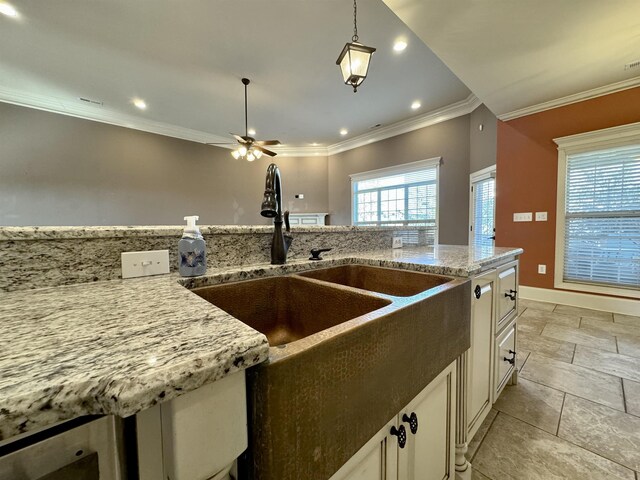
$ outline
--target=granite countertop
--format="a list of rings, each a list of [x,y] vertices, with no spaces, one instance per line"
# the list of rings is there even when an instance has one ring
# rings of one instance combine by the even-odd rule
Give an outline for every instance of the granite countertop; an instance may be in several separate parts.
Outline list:
[[[332,257],[329,252],[323,261],[298,260],[282,266],[258,265],[210,270],[207,276],[181,280],[174,274],[136,279],[118,280],[0,293],[0,323],[3,328],[0,344],[0,441],[25,432],[84,415],[109,414],[128,416],[266,360],[269,346],[266,337],[184,288],[288,273],[340,264],[355,263],[393,267],[457,276],[471,276],[494,262],[521,254],[521,249],[442,246],[383,250]]]

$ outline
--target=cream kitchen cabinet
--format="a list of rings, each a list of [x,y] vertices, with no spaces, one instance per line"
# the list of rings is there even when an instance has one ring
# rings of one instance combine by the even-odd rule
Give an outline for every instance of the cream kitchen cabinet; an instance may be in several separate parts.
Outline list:
[[[454,441],[456,373],[454,362],[442,372],[372,438],[336,473],[332,476],[330,480],[439,480],[454,478]]]

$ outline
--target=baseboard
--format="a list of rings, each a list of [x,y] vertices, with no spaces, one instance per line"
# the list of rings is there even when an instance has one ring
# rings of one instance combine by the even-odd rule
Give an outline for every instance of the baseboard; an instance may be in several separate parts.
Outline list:
[[[580,307],[617,313],[631,315],[640,316],[640,300],[620,298],[568,291],[531,287],[520,285],[519,290],[519,297],[525,299]]]

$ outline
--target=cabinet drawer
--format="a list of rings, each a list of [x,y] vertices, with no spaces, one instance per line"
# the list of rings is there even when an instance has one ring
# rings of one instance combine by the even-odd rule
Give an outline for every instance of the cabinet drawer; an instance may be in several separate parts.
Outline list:
[[[518,274],[518,262],[516,261],[507,264],[501,267],[497,271],[497,288],[496,311],[496,332],[498,332],[510,319],[516,315],[517,309],[517,296]]]
[[[517,326],[515,319],[496,339],[495,352],[495,371],[494,394],[495,392],[494,402],[495,402],[515,368],[515,361]]]

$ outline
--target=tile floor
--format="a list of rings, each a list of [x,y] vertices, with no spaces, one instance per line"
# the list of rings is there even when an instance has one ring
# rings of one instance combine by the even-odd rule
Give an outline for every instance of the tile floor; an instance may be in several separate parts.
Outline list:
[[[473,480],[629,479],[640,480],[640,364],[640,316],[621,315],[569,306],[520,300],[518,363],[520,373],[518,385],[507,386],[469,446],[468,456],[473,466]]]

